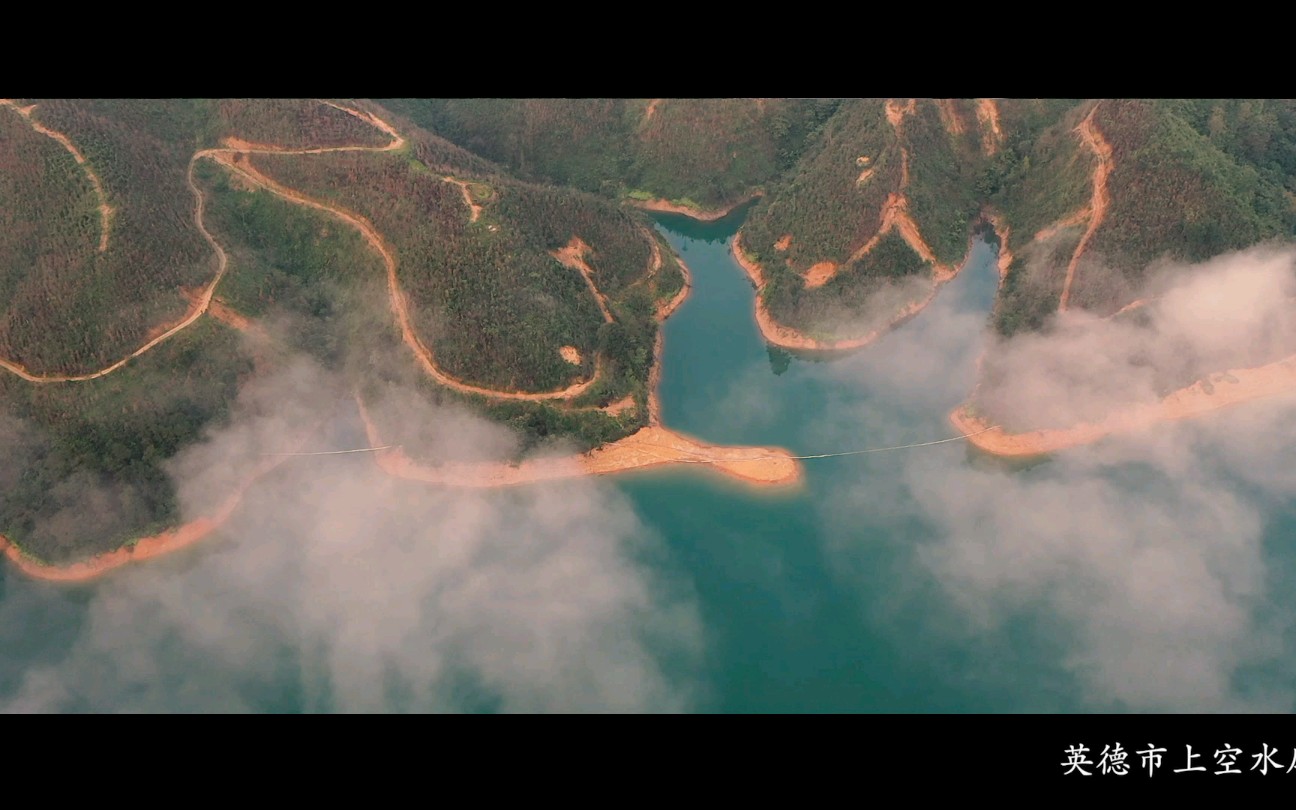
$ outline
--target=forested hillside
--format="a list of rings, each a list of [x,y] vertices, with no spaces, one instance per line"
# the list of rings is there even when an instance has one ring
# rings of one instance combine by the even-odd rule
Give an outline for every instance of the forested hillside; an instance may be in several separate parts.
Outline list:
[[[996,312],[996,324],[1003,335],[1041,327],[1057,309],[1074,307],[1109,316],[1134,301],[1147,269],[1163,259],[1193,262],[1269,239],[1296,236],[1296,196],[1289,190],[1296,179],[1296,159],[1288,123],[1296,106],[1289,102],[1224,103],[1169,101],[1106,100],[1075,103],[1018,102],[1001,104],[1006,122],[1017,122],[1017,134],[983,179],[983,188],[1011,225],[1016,261],[1006,278]],[[1248,110],[1245,125],[1237,122],[1242,108]]]
[[[525,448],[556,437],[588,450],[646,425],[658,310],[683,287],[682,270],[639,214],[590,193],[528,183],[370,103],[297,100],[130,101],[14,101],[0,107],[0,216],[6,228],[0,240],[0,409],[8,452],[5,491],[0,493],[0,533],[36,560],[61,564],[171,529],[180,517],[167,462],[223,422],[243,386],[302,353],[334,372],[341,391],[378,402],[397,385],[433,402],[459,401],[515,428]]]
[[[686,274],[638,204],[713,213],[758,194],[741,231],[738,252],[759,288],[758,323],[772,344],[811,351],[858,347],[920,310],[961,265],[973,235],[994,221],[1007,263],[992,321],[1002,335],[1046,329],[1060,311],[1138,318],[1136,296],[1149,269],[1165,259],[1196,261],[1261,241],[1296,236],[1296,103],[1289,100],[747,99],[0,100],[0,444],[9,460],[0,481],[0,532],[36,559],[65,562],[174,526],[180,515],[166,464],[228,418],[239,392],[296,356],[308,356],[334,374],[334,397],[377,403],[392,395],[462,405],[514,428],[522,451],[558,438],[584,451],[648,425],[659,322],[682,298]],[[376,407],[372,417],[417,460],[422,441]]]
[[[509,167],[522,178],[555,182],[616,198],[629,194],[662,198],[691,207],[707,209],[729,206],[792,167],[839,103],[832,99],[383,99],[382,103],[418,124],[467,149]]]
[[[932,285],[952,274],[967,252],[969,232],[981,206],[977,188],[992,140],[988,128],[968,102],[860,99],[841,102],[818,141],[808,148],[795,168],[774,184],[754,208],[743,231],[742,246],[763,271],[766,282],[761,296],[774,320],[828,346],[866,334],[930,294]]]

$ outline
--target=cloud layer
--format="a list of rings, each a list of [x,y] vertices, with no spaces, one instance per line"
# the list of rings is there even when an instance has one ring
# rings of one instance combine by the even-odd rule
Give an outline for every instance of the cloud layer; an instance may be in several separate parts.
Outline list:
[[[669,711],[689,708],[701,633],[693,593],[644,561],[657,544],[618,490],[594,479],[492,492],[443,490],[399,482],[379,474],[368,455],[292,458],[254,488],[221,537],[180,558],[123,570],[94,588],[85,626],[63,655],[28,673],[5,708],[10,711],[90,710],[117,711],[157,710],[458,711]],[[334,449],[327,443],[355,433],[342,387],[315,367],[302,362],[245,390],[231,425],[179,456],[174,467],[186,516],[209,513],[243,471],[310,426],[321,425],[306,449]],[[456,411],[435,409],[408,397],[394,397],[409,425],[445,425],[449,450],[501,446],[500,428]]]
[[[692,584],[663,567],[658,542],[617,488],[595,478],[495,492],[438,490],[385,478],[365,455],[291,459],[255,488],[221,537],[175,559],[121,571],[91,590],[84,624],[71,639],[57,639],[18,680],[2,708],[10,711],[99,710],[515,711],[684,710],[698,706],[703,629]],[[1277,398],[1064,453],[1025,471],[972,460],[958,444],[841,460],[815,500],[830,560],[845,580],[859,579],[852,562],[864,542],[896,545],[903,568],[860,596],[871,622],[902,614],[928,617],[910,644],[946,639],[1007,650],[1010,625],[1024,617],[1040,621],[1085,708],[1182,711],[1293,710],[1288,571],[1276,534],[1296,492],[1291,425],[1296,397]],[[988,357],[991,399],[1018,421],[1064,421],[1156,394],[1170,379],[1271,359],[1296,342],[1289,306],[1294,251],[1262,247],[1194,267],[1163,267],[1149,288],[1145,318],[1101,320],[1076,313],[1042,334],[1013,338]],[[812,408],[794,397],[745,405],[735,393],[728,416],[763,430],[804,409],[798,441],[807,450],[893,445],[946,435],[943,415],[970,391],[985,338],[985,304],[956,281],[919,317],[872,348],[836,364],[795,367],[829,392]],[[207,513],[263,454],[292,449],[309,428],[308,450],[364,443],[349,413],[350,390],[306,362],[286,369],[246,390],[232,422],[173,464],[186,516]],[[508,433],[461,410],[432,407],[396,388],[374,410],[423,451],[444,459],[505,455],[515,446]],[[30,603],[0,601],[0,628],[33,614]],[[1029,687],[1021,700],[1042,711],[1058,707]],[[13,443],[14,429],[0,425],[0,442]]]
[[[1135,402],[1155,400],[1210,373],[1265,364],[1291,354],[1296,346],[1296,258],[1290,248],[1262,247],[1226,255],[1197,266],[1165,265],[1151,272],[1149,282],[1139,296],[1146,304],[1109,320],[1071,309],[1040,333],[1019,334],[995,347],[986,359],[983,385],[977,396],[980,407],[995,421],[1019,430],[1069,425],[1081,421],[1097,421],[1112,410]]]
[[[1026,471],[967,461],[958,445],[860,461],[860,478],[839,484],[822,513],[837,554],[847,560],[850,521],[921,521],[927,537],[906,552],[913,571],[938,583],[946,598],[945,619],[970,638],[1000,636],[1015,617],[1042,616],[1058,628],[1065,666],[1082,686],[1081,705],[1118,710],[1224,711],[1250,709],[1291,711],[1296,695],[1286,681],[1293,649],[1283,635],[1292,618],[1283,587],[1269,575],[1274,549],[1265,543],[1273,519],[1296,497],[1296,474],[1290,472],[1296,397],[1277,398],[1064,453]],[[1193,267],[1163,267],[1146,295],[1157,296],[1141,323],[1106,321],[1071,313],[1045,333],[1014,338],[996,346],[986,362],[994,374],[987,397],[1003,419],[1062,425],[1156,393],[1164,381],[1270,361],[1296,350],[1296,321],[1290,301],[1296,250],[1259,247]],[[877,435],[902,435],[912,413],[942,412],[958,402],[949,381],[963,375],[958,346],[976,346],[982,332],[956,294],[940,299],[883,357],[861,358],[834,371],[847,383],[887,394],[869,399],[855,415]]]

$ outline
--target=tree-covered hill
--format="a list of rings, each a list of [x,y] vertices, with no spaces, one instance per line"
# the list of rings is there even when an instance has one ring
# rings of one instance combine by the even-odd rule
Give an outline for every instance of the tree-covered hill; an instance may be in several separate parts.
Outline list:
[[[729,206],[791,168],[839,103],[832,99],[383,99],[382,103],[401,115],[467,149],[506,166],[522,178],[566,185],[616,198],[631,194],[662,198],[705,210]]]
[[[682,270],[639,214],[605,198],[572,189],[528,183],[371,102],[294,100],[14,100],[0,108],[0,317],[0,406],[9,485],[0,495],[0,532],[29,555],[54,564],[69,562],[175,526],[180,512],[167,466],[177,454],[226,422],[242,389],[302,354],[332,372],[336,392],[377,399],[398,385],[431,402],[460,402],[516,429],[523,448],[556,437],[585,450],[631,433],[646,422],[658,306],[682,288]],[[396,301],[407,310],[411,334],[402,333]]]

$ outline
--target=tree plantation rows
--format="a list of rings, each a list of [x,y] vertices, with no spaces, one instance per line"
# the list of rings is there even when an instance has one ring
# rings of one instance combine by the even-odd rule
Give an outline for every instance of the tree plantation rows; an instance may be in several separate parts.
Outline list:
[[[0,255],[0,273],[12,293],[1,303],[0,354],[36,374],[85,374],[112,363],[139,347],[159,324],[178,320],[189,306],[179,292],[182,287],[197,287],[213,278],[216,260],[193,223],[194,198],[186,183],[185,170],[193,150],[194,134],[168,141],[172,124],[166,102],[157,102],[153,116],[146,116],[132,104],[129,115],[114,119],[94,112],[107,103],[41,102],[33,114],[42,124],[67,136],[100,179],[113,212],[110,221],[110,237],[104,254],[95,252],[97,240],[41,242],[42,217],[54,203],[42,200],[64,185],[57,183],[25,195],[16,215],[36,228],[33,235],[41,246]],[[70,154],[64,163],[79,171]],[[28,260],[34,250],[41,254],[35,263]],[[8,217],[16,210],[6,206]]]

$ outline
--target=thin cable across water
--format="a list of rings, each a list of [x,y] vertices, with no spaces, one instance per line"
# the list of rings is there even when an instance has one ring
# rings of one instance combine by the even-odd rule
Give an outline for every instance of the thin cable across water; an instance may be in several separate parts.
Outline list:
[[[392,444],[379,447],[363,448],[344,450],[309,452],[279,453],[267,453],[261,454],[267,456],[315,456],[373,452],[395,448],[401,446]]]
[[[996,425],[972,433],[931,441],[904,445],[807,455],[767,455],[733,458],[677,459],[682,463],[716,463],[784,459],[807,460],[849,456],[924,447],[963,440],[1000,427]],[[390,444],[385,446],[344,450],[291,453],[267,453],[262,455],[275,456],[315,456],[375,452],[402,447],[397,444]],[[701,453],[676,447],[669,447],[673,450],[697,455]],[[668,446],[659,445],[664,448]]]

